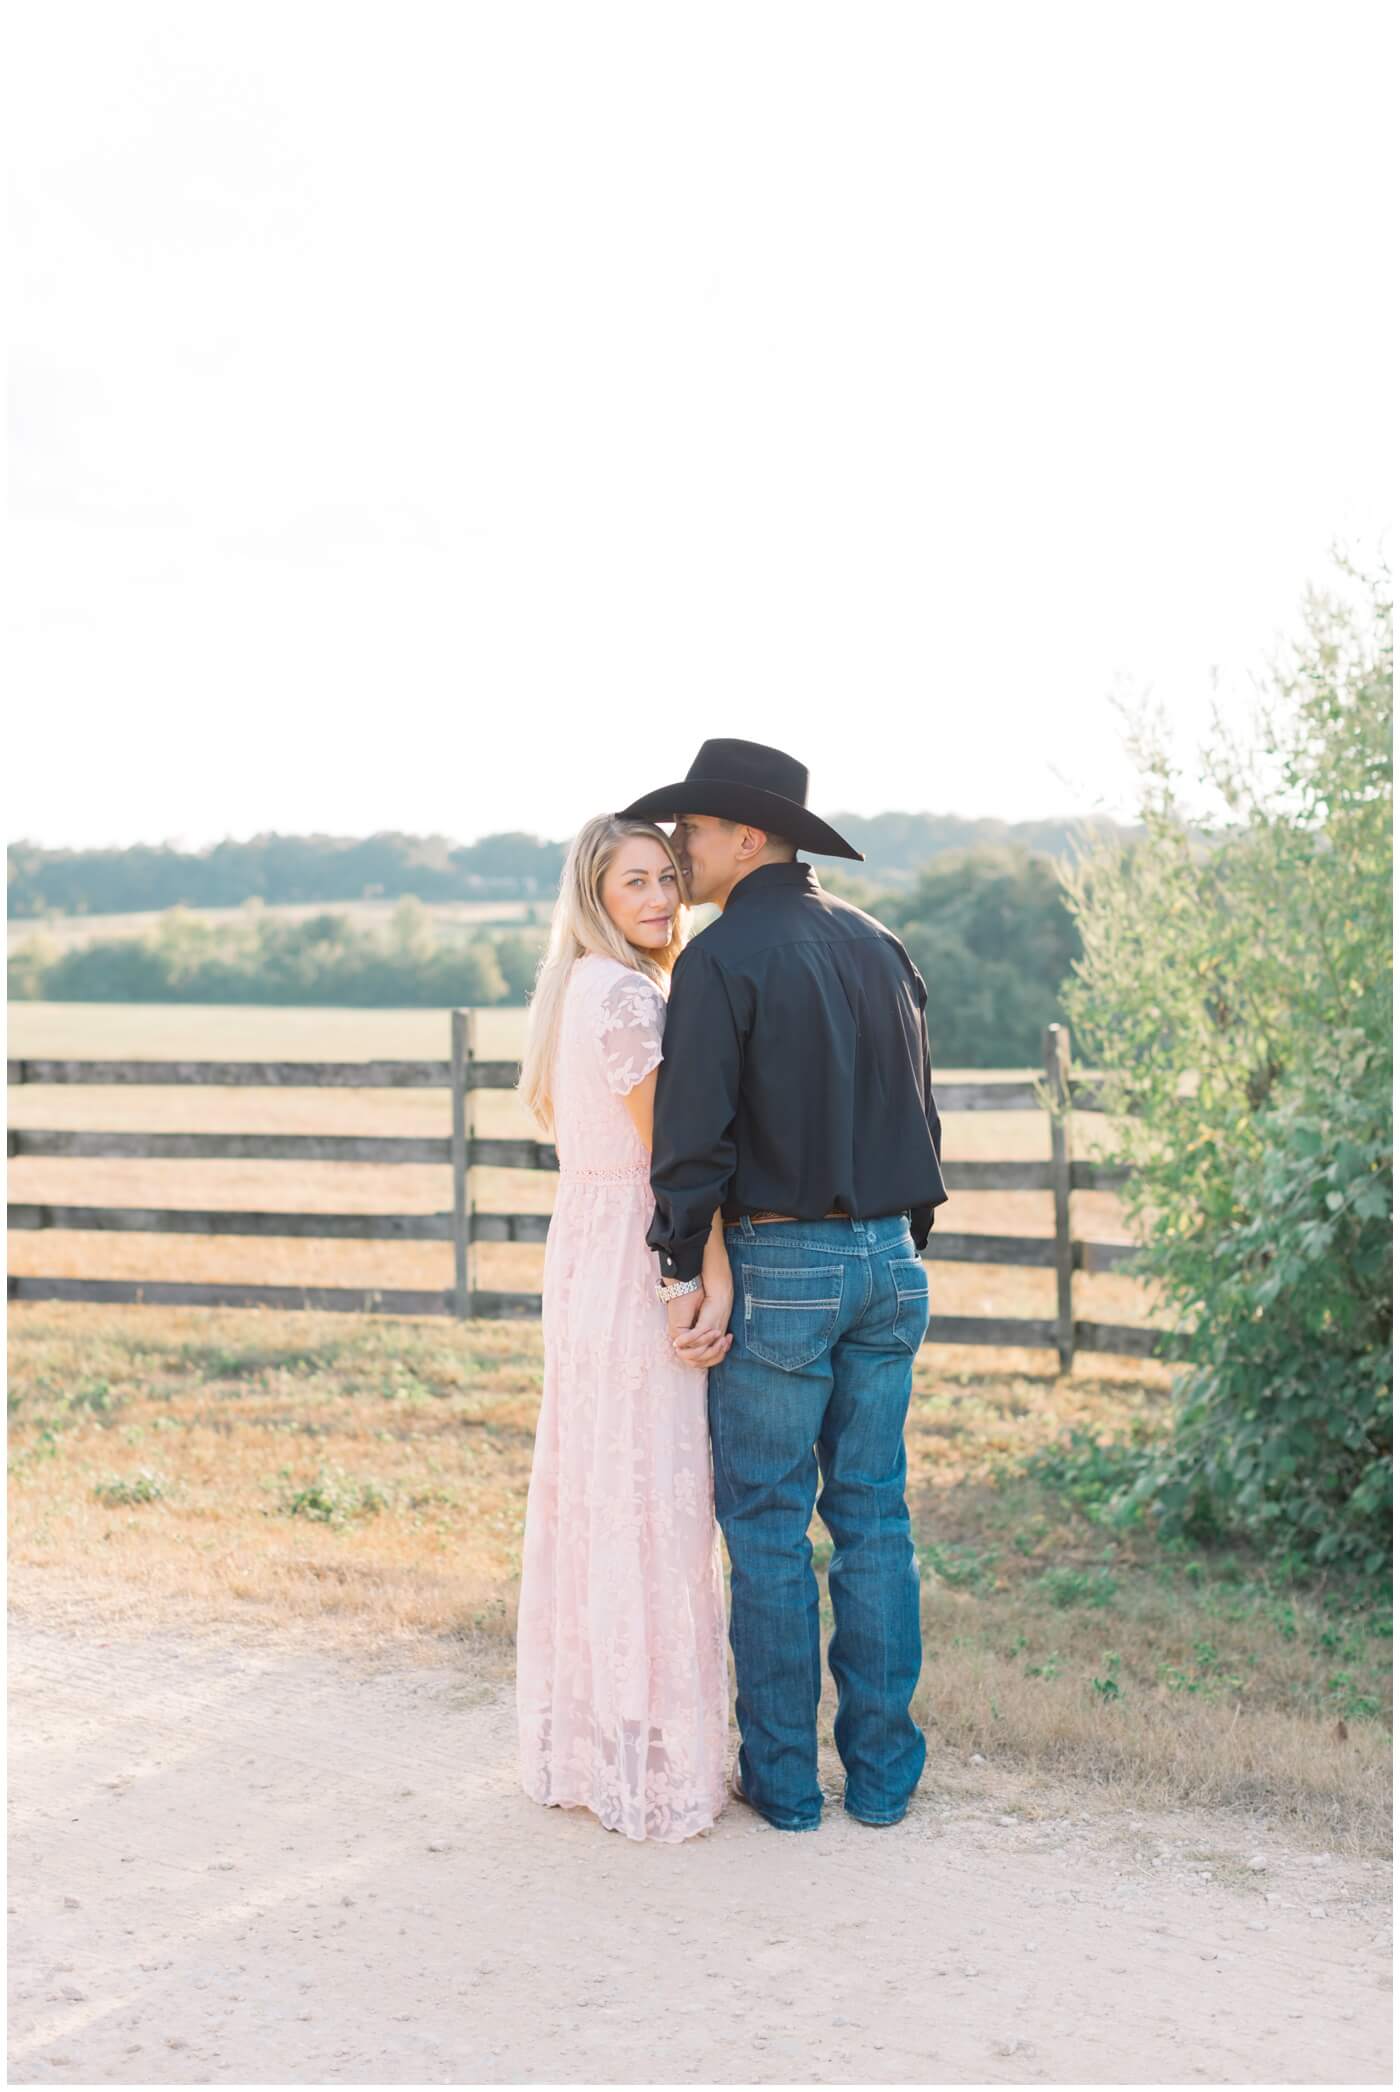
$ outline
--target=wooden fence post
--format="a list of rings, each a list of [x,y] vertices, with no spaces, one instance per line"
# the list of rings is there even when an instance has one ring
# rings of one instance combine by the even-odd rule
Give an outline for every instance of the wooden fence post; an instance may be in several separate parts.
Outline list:
[[[466,1168],[465,1191],[467,1210],[467,1289],[470,1312],[474,1313],[476,1306],[478,1262],[477,1235],[477,1176],[474,1158],[477,1141],[478,1091],[474,1080],[475,1064],[479,1057],[479,1015],[473,1007],[465,1011],[465,1060],[466,1064],[465,1117]]]
[[[475,1091],[468,1086],[475,1052],[475,1011],[458,1009],[451,1012],[452,1161],[454,1270],[454,1312],[459,1319],[469,1319],[472,1313],[474,1282],[473,1226],[475,1202],[472,1198],[471,1149],[475,1127]]]
[[[1062,1372],[1070,1370],[1074,1355],[1073,1276],[1073,1244],[1071,1228],[1071,1148],[1069,1035],[1066,1027],[1054,1023],[1046,1028],[1044,1039],[1044,1066],[1050,1096],[1056,1287],[1056,1347]]]

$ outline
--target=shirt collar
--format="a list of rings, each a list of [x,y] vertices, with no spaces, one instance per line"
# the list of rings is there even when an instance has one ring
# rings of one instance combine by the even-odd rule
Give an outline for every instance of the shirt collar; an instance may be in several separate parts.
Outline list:
[[[817,894],[821,890],[813,866],[799,860],[762,864],[738,882],[726,902],[726,910],[747,897],[761,896],[775,889],[793,889]]]

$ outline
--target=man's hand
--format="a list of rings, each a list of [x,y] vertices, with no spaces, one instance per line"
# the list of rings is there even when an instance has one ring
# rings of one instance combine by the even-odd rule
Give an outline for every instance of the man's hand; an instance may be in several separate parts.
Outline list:
[[[686,1298],[700,1300],[703,1305],[687,1331],[672,1331],[673,1347],[681,1362],[703,1368],[713,1367],[722,1360],[732,1343],[729,1327],[733,1302],[732,1282],[708,1287],[702,1294]]]

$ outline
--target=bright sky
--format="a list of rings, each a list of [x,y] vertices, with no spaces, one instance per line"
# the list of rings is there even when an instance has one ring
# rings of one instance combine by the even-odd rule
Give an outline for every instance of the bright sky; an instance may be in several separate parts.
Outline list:
[[[35,0],[10,15],[10,138],[17,178],[13,343],[10,831],[51,845],[241,837],[263,830],[568,833],[582,818],[682,775],[707,734],[775,741],[808,762],[817,811],[924,809],[1006,817],[1130,807],[1112,692],[1151,690],[1191,736],[1204,720],[1214,669],[1238,706],[1338,536],[1374,553],[1394,483],[1393,332],[1384,302],[1392,229],[1394,11],[1370,0],[880,1],[375,0]]]

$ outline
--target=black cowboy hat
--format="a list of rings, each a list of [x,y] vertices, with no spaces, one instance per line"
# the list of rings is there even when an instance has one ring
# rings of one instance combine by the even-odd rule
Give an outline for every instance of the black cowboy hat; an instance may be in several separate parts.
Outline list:
[[[810,852],[864,861],[863,854],[807,808],[808,769],[778,749],[740,739],[711,739],[703,743],[684,780],[649,793],[620,810],[618,817],[675,822],[683,813],[706,814],[757,826]]]

